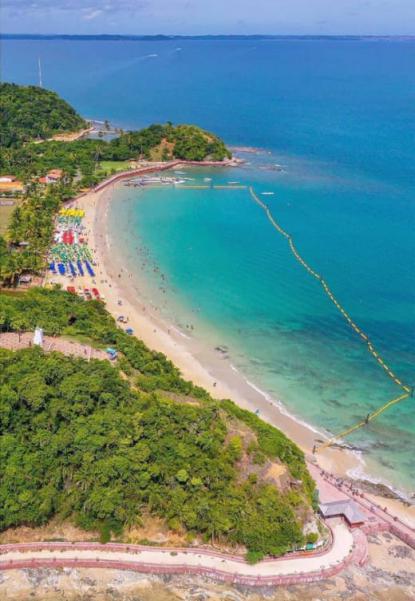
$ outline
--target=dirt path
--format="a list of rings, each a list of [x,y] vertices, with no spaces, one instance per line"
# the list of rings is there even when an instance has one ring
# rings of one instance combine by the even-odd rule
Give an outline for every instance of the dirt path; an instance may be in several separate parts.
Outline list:
[[[108,356],[104,351],[96,349],[88,345],[82,344],[78,342],[67,340],[61,337],[44,336],[44,343],[42,348],[46,352],[57,351],[69,356],[81,357],[89,361],[91,359],[109,360]],[[33,333],[28,332],[20,334],[12,331],[7,333],[0,333],[0,347],[14,351],[33,346]]]

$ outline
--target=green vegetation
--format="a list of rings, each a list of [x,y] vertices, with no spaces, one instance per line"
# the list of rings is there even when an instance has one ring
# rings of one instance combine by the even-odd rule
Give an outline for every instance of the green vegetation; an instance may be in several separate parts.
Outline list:
[[[205,159],[220,160],[231,156],[223,142],[216,136],[192,125],[153,125],[139,131],[127,132],[109,141],[98,139],[83,139],[70,142],[56,141],[45,141],[41,144],[35,143],[33,139],[46,138],[54,133],[82,128],[86,124],[69,105],[54,93],[34,86],[25,87],[12,84],[0,84],[0,123],[3,138],[0,147],[0,173],[8,173],[17,176],[27,184],[26,192],[19,207],[14,210],[6,230],[0,237],[0,283],[15,284],[21,274],[26,272],[39,273],[44,267],[44,255],[51,237],[53,217],[63,200],[73,197],[81,188],[93,186],[112,173],[129,168],[129,160],[140,158],[165,161],[175,158],[198,161]],[[44,189],[36,184],[36,179],[54,168],[61,168],[65,174],[62,182]]]
[[[20,202],[20,198],[16,197],[14,198],[11,197],[7,198],[0,199],[0,200],[13,201],[14,204],[9,206],[6,205],[2,206],[0,204],[0,237],[6,234],[8,227],[10,221],[15,208]]]
[[[126,159],[137,155],[150,159],[154,158],[161,160],[181,159],[195,161],[201,161],[207,159],[220,161],[231,156],[222,140],[213,134],[205,131],[194,125],[175,125],[168,123],[164,125],[154,125],[139,131],[126,133],[112,140],[109,144],[109,152],[113,152],[113,158],[119,159]],[[157,157],[153,157],[156,152]]]
[[[303,452],[295,445],[280,431],[260,419],[254,414],[248,411],[242,409],[229,400],[225,400],[223,403],[229,413],[245,423],[256,433],[260,451],[266,456],[270,457],[277,456],[288,466],[293,477],[301,481],[311,500],[313,499],[314,482],[309,473],[303,460]]]
[[[113,172],[129,170],[130,166],[130,161],[107,161],[101,161],[99,164],[99,170],[105,173],[105,174],[109,174]]]
[[[70,517],[84,528],[100,528],[102,540],[108,540],[110,531],[118,535],[124,527],[138,523],[143,509],[165,518],[171,529],[203,534],[207,541],[211,538],[246,545],[250,560],[258,560],[265,554],[279,555],[294,546],[303,544],[302,524],[309,511],[314,486],[308,474],[301,451],[280,432],[255,417],[249,438],[234,434],[236,427],[245,432],[251,413],[241,412],[231,401],[215,402],[205,391],[182,379],[178,370],[162,354],[149,351],[143,343],[119,329],[101,303],[84,301],[73,295],[57,290],[34,289],[23,295],[0,295],[0,329],[22,331],[41,325],[48,333],[87,337],[96,345],[115,345],[124,357],[114,366],[105,362],[67,358],[55,353],[45,355],[38,348],[17,352],[0,351],[0,462],[4,467],[0,477],[0,528],[29,524],[43,524],[53,516]],[[267,460],[286,461],[294,486],[281,490],[258,477],[248,477],[240,471],[239,460],[251,453],[254,439]]]
[[[1,133],[0,156],[0,172],[7,172],[20,177],[27,183],[34,177],[43,175],[51,168],[61,168],[68,175],[79,180],[81,185],[88,186],[96,184],[102,178],[114,171],[128,167],[128,161],[140,158],[150,160],[164,161],[178,158],[191,161],[214,160],[219,161],[232,156],[223,141],[213,134],[193,125],[174,125],[169,122],[163,125],[155,124],[138,131],[128,131],[109,141],[98,139],[86,139],[69,142],[51,140],[38,144],[38,140],[45,140],[54,134],[81,129],[86,123],[71,106],[53,92],[33,86],[26,87],[3,82],[0,86],[0,121]]]
[[[53,232],[53,218],[63,199],[72,197],[73,189],[71,185],[64,180],[58,184],[48,187],[45,192],[34,186],[30,188],[20,204],[15,208],[10,218],[6,234],[7,241],[0,236],[0,282],[5,282],[14,285],[21,274],[27,272],[36,273],[41,272],[45,265],[45,257]]]
[[[76,131],[86,127],[86,123],[70,105],[53,92],[36,86],[21,86],[9,83],[0,83],[0,115],[1,147],[6,148],[19,146],[23,143],[35,139],[46,139],[54,134],[71,131]]]
[[[78,339],[98,347],[115,346],[120,354],[116,363],[69,358],[56,353],[44,354],[38,347],[13,353],[0,348],[0,529],[23,525],[39,526],[54,516],[70,518],[85,529],[99,529],[101,542],[109,541],[112,534],[121,536],[123,529],[140,522],[142,514],[148,511],[165,519],[171,530],[186,530],[189,540],[196,535],[247,546],[249,561],[256,561],[266,554],[278,555],[305,542],[302,532],[314,499],[314,484],[307,471],[302,452],[280,432],[228,401],[214,401],[206,391],[183,379],[178,369],[162,354],[151,351],[141,341],[124,333],[99,301],[88,302],[60,290],[32,289],[24,294],[0,292],[0,331],[30,332],[38,325],[48,334]],[[44,90],[3,84],[0,88],[0,115],[3,139],[0,151],[0,169],[21,177],[28,185],[21,204],[14,210],[4,239],[0,237],[0,280],[13,285],[21,272],[41,272],[53,229],[53,218],[63,200],[73,197],[81,187],[94,185],[110,171],[123,168],[130,159],[168,160],[174,158],[198,161],[205,159],[220,160],[230,155],[221,139],[194,126],[153,125],[138,132],[128,132],[112,140],[47,141],[37,145],[30,140],[85,125],[82,119],[54,94]],[[34,180],[52,168],[63,168],[64,176],[59,183],[42,188]],[[283,468],[284,482],[270,483],[262,473],[276,464]]]
[[[196,126],[167,124],[165,125],[154,125],[139,131],[126,133],[109,141],[98,139],[83,139],[70,142],[48,141],[41,144],[30,143],[12,148],[0,148],[0,171],[17,175],[25,181],[29,181],[32,177],[41,175],[53,168],[60,168],[73,178],[82,177],[81,185],[93,185],[114,170],[128,166],[129,160],[143,159],[150,160],[165,161],[178,158],[186,160],[201,161],[205,159],[220,160],[231,156],[223,142],[212,134],[205,132]]]

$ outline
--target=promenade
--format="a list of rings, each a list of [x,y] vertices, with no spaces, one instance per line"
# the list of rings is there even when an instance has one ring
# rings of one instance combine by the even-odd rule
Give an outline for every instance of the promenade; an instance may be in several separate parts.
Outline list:
[[[217,580],[254,586],[273,586],[318,581],[335,575],[351,564],[363,565],[367,557],[367,541],[362,532],[358,530],[352,533],[341,520],[336,520],[331,524],[332,542],[328,549],[318,552],[294,555],[277,559],[269,559],[253,565],[247,563],[241,557],[223,554],[205,549],[152,547],[111,543],[104,545],[96,543],[33,543],[0,545],[0,570],[30,568],[87,567],[128,570],[144,573],[165,574],[188,574],[203,575]]]

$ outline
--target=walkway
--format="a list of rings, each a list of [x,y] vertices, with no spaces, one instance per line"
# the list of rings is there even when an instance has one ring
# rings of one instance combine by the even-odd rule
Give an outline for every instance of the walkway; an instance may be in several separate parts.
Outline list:
[[[388,531],[402,541],[415,550],[415,530],[408,524],[388,512],[386,507],[381,507],[371,500],[362,492],[356,488],[350,483],[322,470],[313,464],[308,463],[308,468],[317,485],[319,492],[319,499],[321,503],[328,503],[348,499],[352,499],[359,507],[359,508],[367,517],[365,524],[361,529],[367,533],[373,533],[383,531]]]
[[[126,171],[118,173],[99,183],[93,190],[95,192],[101,191],[108,186],[124,179],[155,172],[163,171],[178,167],[185,166],[210,167],[220,167],[224,168],[233,167],[239,163],[234,159],[219,161],[191,161],[181,160],[177,160],[167,161],[168,162],[151,163]]]
[[[333,542],[329,549],[319,552],[263,561],[254,565],[249,564],[239,557],[201,549],[183,549],[152,547],[111,543],[104,545],[96,543],[36,543],[0,545],[0,570],[28,568],[75,566],[80,567],[99,567],[160,574],[194,574],[205,575],[214,579],[254,586],[274,585],[284,585],[321,580],[335,575],[352,563],[361,565],[367,559],[367,541],[365,535],[360,531],[351,532],[342,521],[337,520],[332,523]]]
[[[96,349],[88,345],[83,344],[60,337],[44,336],[43,350],[46,352],[57,351],[66,355],[80,357],[89,361],[91,359],[109,360],[108,356],[104,351]],[[13,332],[8,332],[4,333],[0,333],[0,347],[15,351],[32,346],[33,342],[33,333],[28,332],[20,334]]]

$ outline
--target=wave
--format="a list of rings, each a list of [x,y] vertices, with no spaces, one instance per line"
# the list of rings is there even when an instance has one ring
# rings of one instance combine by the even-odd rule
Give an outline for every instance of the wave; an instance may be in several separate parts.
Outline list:
[[[178,328],[177,328],[174,326],[170,325],[169,328],[169,329],[173,331],[178,335],[188,340],[191,340],[191,337],[187,335]]]
[[[230,366],[233,371],[239,374],[246,383],[254,390],[258,393],[268,402],[272,404],[277,407],[282,414],[288,417],[300,425],[307,428],[314,433],[324,438],[328,438],[331,435],[327,432],[324,432],[320,430],[308,423],[302,420],[287,410],[287,409],[281,400],[273,398],[270,394],[259,387],[247,378],[230,362]]]

